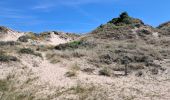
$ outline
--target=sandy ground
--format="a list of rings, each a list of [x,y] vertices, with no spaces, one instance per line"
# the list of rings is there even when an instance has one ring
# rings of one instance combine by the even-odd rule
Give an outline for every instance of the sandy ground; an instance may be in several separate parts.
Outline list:
[[[59,35],[54,35],[56,34],[52,33],[51,36],[49,43],[49,44],[54,45],[56,45],[66,43],[70,41],[72,40],[68,38],[67,39],[61,38],[60,39]]]
[[[90,74],[79,71],[78,70],[78,74],[76,77],[70,78],[65,76],[65,73],[70,70],[69,66],[70,66],[71,61],[56,63],[58,64],[52,64],[47,60],[46,59],[42,60],[41,58],[36,58],[33,56],[28,56],[23,56],[22,58],[22,62],[25,66],[29,66],[29,68],[33,70],[34,75],[40,77],[37,81],[38,84],[48,84],[46,88],[41,89],[41,93],[49,94],[53,94],[53,92],[52,91],[58,88],[61,88],[61,91],[64,87],[66,89],[75,86],[79,83],[89,85],[89,84],[93,84],[96,86],[98,86],[103,89],[102,91],[106,91],[104,92],[106,93],[101,95],[107,95],[107,98],[104,100],[170,100],[170,74],[169,69],[162,74],[159,74],[155,76],[151,75],[141,76],[143,77],[137,77],[133,75],[130,75],[126,77],[123,76],[119,77],[108,77],[96,75],[94,74],[90,75]],[[64,94],[52,99],[55,100],[63,100],[67,96],[68,98],[72,98],[74,100],[78,100],[80,99],[76,98],[70,94]],[[168,59],[161,63],[165,65],[163,66],[169,66],[170,64]],[[96,93],[100,93],[101,91],[95,91]],[[41,96],[43,94],[39,94],[41,98]],[[1,74],[2,76],[2,72],[1,70]],[[90,99],[88,100],[92,100],[94,99]],[[52,89],[49,88],[52,87]]]

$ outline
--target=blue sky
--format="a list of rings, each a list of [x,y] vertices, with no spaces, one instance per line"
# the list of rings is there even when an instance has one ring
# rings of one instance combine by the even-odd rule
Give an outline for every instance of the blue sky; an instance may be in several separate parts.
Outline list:
[[[170,20],[170,0],[0,0],[0,25],[2,26],[6,26],[16,30],[23,31],[30,31],[37,32],[57,30],[59,31],[70,32],[84,33],[89,32],[94,29],[101,24],[103,24],[110,20],[114,17],[117,17],[121,12],[126,11],[128,12],[130,16],[134,16],[133,17],[142,19],[145,23],[154,26],[160,25],[159,24]]]

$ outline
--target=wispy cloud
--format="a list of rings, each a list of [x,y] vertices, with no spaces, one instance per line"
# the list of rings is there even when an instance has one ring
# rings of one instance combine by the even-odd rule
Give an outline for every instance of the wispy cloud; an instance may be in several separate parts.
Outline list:
[[[26,15],[23,10],[14,8],[2,7],[1,5],[0,10],[1,8],[0,15],[1,18],[6,18],[19,19],[23,18],[24,19],[29,18],[33,18],[34,16],[26,14],[28,15]]]
[[[32,9],[48,9],[49,10],[51,8],[63,5],[68,6],[78,6],[87,4],[102,3],[108,3],[112,1],[118,1],[116,0],[104,0],[106,1],[98,0],[61,0],[63,1],[59,0],[40,0],[38,4],[33,6]]]
[[[49,11],[54,10],[55,7],[62,6],[66,6],[70,7],[76,11],[80,14],[87,17],[88,18],[89,18],[95,22],[100,22],[98,18],[93,15],[92,15],[81,8],[81,5],[91,4],[104,3],[102,2],[107,3],[108,3],[112,1],[117,1],[115,0],[104,0],[106,1],[98,0],[61,0],[63,1],[59,0],[49,0],[51,1],[47,0],[41,0],[38,4],[33,6],[32,8],[33,10],[44,11]]]
[[[48,9],[54,7],[54,4],[48,3],[44,3],[42,4],[38,4],[32,7],[33,10],[40,9]]]

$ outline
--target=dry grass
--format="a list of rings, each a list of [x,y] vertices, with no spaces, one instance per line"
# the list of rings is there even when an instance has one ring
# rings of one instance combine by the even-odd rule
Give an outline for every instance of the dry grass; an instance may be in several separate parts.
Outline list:
[[[105,67],[100,70],[99,71],[99,75],[110,76],[111,76],[111,72],[109,68]]]
[[[76,63],[75,63],[71,65],[68,72],[66,72],[65,76],[68,77],[73,77],[77,76],[79,71],[80,71],[80,66]]]
[[[46,55],[46,59],[50,61],[50,63],[55,64],[60,62],[61,60],[62,59],[55,54],[53,53],[47,53]]]

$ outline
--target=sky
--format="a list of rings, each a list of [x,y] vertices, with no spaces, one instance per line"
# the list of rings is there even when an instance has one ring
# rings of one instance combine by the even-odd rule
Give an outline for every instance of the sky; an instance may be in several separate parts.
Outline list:
[[[26,31],[26,32],[30,31],[38,33],[40,32],[47,31],[61,31],[66,32],[83,33],[87,33],[91,31],[100,25],[105,23],[115,17],[118,17],[120,13],[125,11],[129,13],[130,16],[141,19],[147,24],[151,25],[155,27],[162,23],[167,22],[165,21],[170,21],[170,0],[0,0],[0,26],[4,26],[20,31]]]

